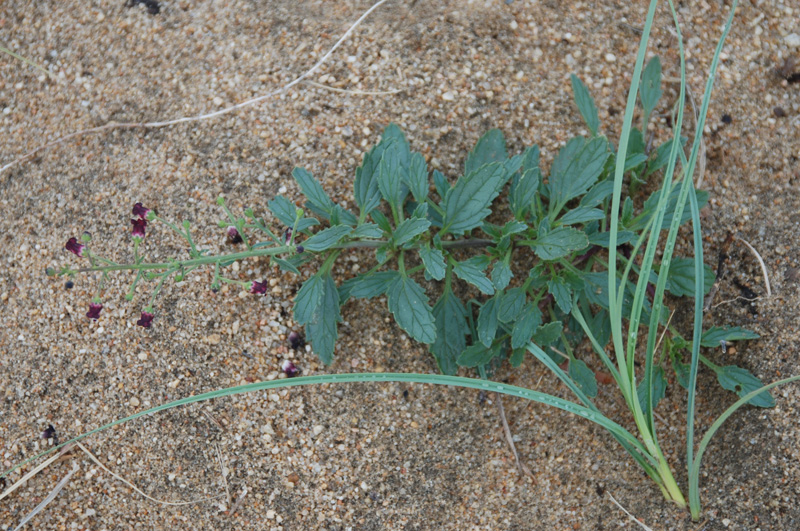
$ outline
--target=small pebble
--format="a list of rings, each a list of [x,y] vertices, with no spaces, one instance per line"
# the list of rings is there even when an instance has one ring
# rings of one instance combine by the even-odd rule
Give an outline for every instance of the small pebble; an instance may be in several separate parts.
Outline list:
[[[320,425],[315,425],[313,428],[313,435],[316,436],[317,436],[324,431],[324,426]]]
[[[731,124],[732,122],[732,117],[728,114],[723,114],[721,118],[721,121],[725,124]]]
[[[442,99],[445,101],[453,101],[455,100],[455,96],[454,92],[450,91],[449,91],[442,94]]]
[[[611,53],[607,53],[604,58],[605,58],[605,61],[609,63],[613,63],[616,61],[616,57],[615,55]]]
[[[792,33],[783,38],[786,44],[791,47],[800,47],[800,34],[796,33]]]
[[[775,108],[774,106],[773,112],[776,117],[781,118],[786,117],[787,115],[786,111],[781,107],[780,106],[776,106]]]
[[[140,401],[135,397],[134,397],[130,399],[130,405],[133,407],[137,407],[140,405]]]

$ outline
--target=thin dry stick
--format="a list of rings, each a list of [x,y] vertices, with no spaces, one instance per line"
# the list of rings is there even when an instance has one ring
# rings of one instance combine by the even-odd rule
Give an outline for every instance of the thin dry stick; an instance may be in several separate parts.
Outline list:
[[[764,279],[767,292],[767,298],[771,297],[771,290],[769,278],[767,269],[764,261],[761,256],[755,248],[747,241],[737,236],[735,238],[745,244],[758,261],[760,265]]]
[[[9,55],[44,73],[52,79],[57,81],[58,79],[53,73],[38,65],[32,61],[20,55],[1,45],[0,46],[0,51]]]
[[[618,502],[609,491],[608,495],[612,502],[620,509],[634,522],[640,526],[647,531],[654,531],[646,525],[641,522],[637,519]]]
[[[59,459],[73,448],[73,445],[67,445],[61,449],[58,453],[52,456],[25,475],[3,492],[0,496],[0,501],[12,493],[18,488],[24,484],[30,479],[46,468],[55,461]]]
[[[263,95],[220,110],[191,117],[183,117],[167,121],[140,123],[123,123],[111,122],[105,125],[72,133],[38,147],[19,158],[1,167],[0,168],[0,175],[6,170],[32,157],[39,152],[63,143],[73,138],[85,135],[99,133],[114,129],[159,128],[185,123],[210,119],[233,112],[245,107],[258,103],[267,99],[286,92],[309,76],[325,63],[335,50],[351,35],[354,30],[362,21],[387,0],[379,0],[359,17],[342,36],[314,66],[287,84],[275,90]]]
[[[716,308],[720,306],[732,303],[741,300],[749,302],[754,302],[762,299],[762,297],[749,298],[742,296],[737,296],[737,297],[730,299],[722,301],[709,307],[712,308]]]
[[[80,442],[76,442],[77,446],[88,455],[91,460],[106,472],[116,479],[126,484],[139,494],[147,499],[156,503],[168,506],[182,506],[205,502],[222,497],[223,495],[214,496],[207,498],[182,502],[172,502],[160,500],[148,495],[132,483],[112,471],[108,468],[90,451]]]
[[[73,468],[55,487],[45,499],[28,514],[23,519],[14,529],[14,531],[18,531],[19,530],[47,506],[60,492],[68,482],[72,476],[80,469],[77,463],[73,463]]]
[[[242,504],[248,492],[248,488],[244,487],[240,495],[229,511],[229,516],[233,516]]]
[[[228,502],[228,506],[230,507],[232,501],[228,485],[226,469],[223,463],[221,454],[218,446],[215,442],[214,446],[217,454],[218,462],[220,467],[220,471],[223,481]]]
[[[535,481],[535,478],[532,473],[525,464],[521,461],[515,446],[511,432],[505,414],[501,396],[499,393],[495,393],[495,400],[502,423],[506,439],[514,457],[518,469],[521,475],[526,475]]]
[[[396,89],[388,91],[369,91],[351,90],[334,87],[309,80],[305,80],[304,82],[309,85],[319,88],[341,93],[356,95],[391,95],[406,91],[404,89]]]

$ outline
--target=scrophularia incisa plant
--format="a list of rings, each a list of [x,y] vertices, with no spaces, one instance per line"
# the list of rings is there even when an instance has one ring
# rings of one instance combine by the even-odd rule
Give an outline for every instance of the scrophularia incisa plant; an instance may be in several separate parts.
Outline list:
[[[797,377],[765,386],[744,368],[712,364],[699,350],[759,336],[740,327],[702,327],[702,299],[714,282],[714,272],[703,263],[699,212],[709,195],[694,188],[692,178],[719,54],[732,20],[735,4],[717,48],[693,139],[681,136],[685,98],[685,69],[680,29],[674,14],[681,54],[679,96],[672,106],[673,137],[652,148],[645,136],[648,123],[661,99],[661,63],[657,57],[643,61],[657,2],[650,4],[634,72],[618,148],[601,133],[597,109],[587,87],[574,75],[571,80],[576,105],[590,133],[570,139],[554,159],[548,175],[541,172],[537,145],[510,156],[501,130],[489,130],[466,157],[463,173],[454,180],[429,167],[422,154],[413,152],[399,127],[390,123],[354,173],[355,213],[335,203],[309,171],[296,167],[292,174],[306,200],[303,209],[282,195],[268,202],[269,218],[251,207],[236,215],[222,197],[217,202],[224,216],[218,224],[237,251],[214,255],[194,243],[189,220],[176,225],[138,202],[132,208],[131,229],[134,263],[120,264],[100,255],[88,233],[68,239],[64,248],[84,262],[82,267],[65,266],[48,274],[71,277],[88,271],[99,274],[97,293],[88,304],[87,319],[100,319],[108,274],[129,271],[134,277],[125,298],[135,300],[137,286],[148,281],[153,286],[135,324],[147,328],[158,326],[157,299],[163,287],[206,267],[212,271],[210,290],[230,283],[256,296],[267,294],[267,279],[241,279],[226,275],[234,261],[266,257],[279,269],[306,277],[295,298],[293,318],[325,365],[333,362],[339,324],[348,299],[384,297],[396,323],[411,338],[427,345],[441,374],[346,374],[303,377],[290,361],[281,368],[291,379],[256,383],[191,397],[135,414],[112,425],[175,406],[254,390],[331,382],[396,381],[447,384],[495,391],[558,407],[602,425],[644,469],[667,499],[684,508],[688,503],[657,441],[655,409],[666,393],[669,369],[688,392],[687,447],[689,508],[694,519],[699,518],[699,466],[709,440],[727,417],[744,404],[769,408],[776,404],[768,389]],[[694,441],[694,394],[699,364],[713,371],[721,385],[741,397],[707,431],[699,446]],[[503,363],[517,368],[529,354],[553,372],[579,400],[572,402],[528,389],[491,382],[491,377]],[[188,256],[157,263],[146,261],[147,228],[151,223],[163,223],[187,244]],[[599,381],[618,386],[636,426],[636,435],[604,416],[595,404]],[[335,261],[354,248],[374,251],[374,267],[352,278],[336,280],[332,273]],[[694,327],[686,338],[670,323],[664,294],[695,299]],[[680,226],[691,221],[695,256],[673,256]],[[658,179],[659,188],[640,202],[639,187]],[[479,378],[453,377],[460,368],[475,370]],[[635,107],[640,106],[641,124],[633,125]],[[289,339],[298,345],[304,338],[295,331]]]

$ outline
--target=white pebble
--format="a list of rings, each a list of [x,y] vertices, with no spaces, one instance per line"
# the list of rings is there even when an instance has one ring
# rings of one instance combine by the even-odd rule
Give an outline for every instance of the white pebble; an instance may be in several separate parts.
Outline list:
[[[135,397],[132,397],[130,401],[130,405],[133,407],[137,407],[140,405],[140,401]]]
[[[449,91],[442,94],[442,99],[445,101],[453,101],[455,100],[455,96],[454,92],[450,91]]]
[[[218,106],[222,106],[223,104],[223,99],[218,96],[217,96],[213,98],[213,101],[214,105]]]
[[[783,38],[786,44],[791,47],[800,47],[800,34],[796,33],[792,33]]]
[[[605,58],[606,62],[611,63],[615,62],[616,61],[616,57],[614,54],[610,53],[609,53],[607,54],[606,54],[604,58]]]
[[[266,513],[266,518],[270,520],[275,519],[276,516],[276,512],[273,510],[268,510]]]
[[[314,436],[318,436],[323,430],[324,432],[324,426],[320,425],[315,425],[313,428],[313,432]]]

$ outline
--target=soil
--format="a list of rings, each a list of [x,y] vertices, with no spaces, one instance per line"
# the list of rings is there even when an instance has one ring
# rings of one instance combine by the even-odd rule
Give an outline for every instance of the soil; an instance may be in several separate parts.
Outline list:
[[[586,130],[572,101],[569,74],[578,73],[598,103],[603,133],[617,139],[646,2],[390,1],[376,10],[310,79],[346,91],[402,91],[391,95],[336,92],[304,82],[279,96],[220,117],[157,129],[120,129],[74,138],[0,173],[2,264],[0,271],[0,469],[15,465],[51,444],[39,436],[51,424],[62,441],[119,417],[188,395],[279,376],[282,360],[291,358],[304,374],[367,371],[436,372],[433,358],[394,324],[383,300],[349,302],[344,309],[334,364],[324,367],[310,350],[290,350],[291,302],[301,282],[258,259],[238,264],[240,279],[271,279],[267,297],[241,296],[235,288],[210,292],[210,272],[198,273],[160,293],[151,330],[134,326],[148,300],[150,284],[140,285],[132,303],[123,299],[132,276],[117,273],[108,277],[99,321],[84,317],[101,279],[79,274],[71,290],[44,270],[80,262],[63,248],[68,238],[89,230],[94,250],[115,260],[131,261],[130,209],[137,200],[170,220],[190,219],[197,244],[217,252],[229,249],[215,198],[223,193],[234,210],[251,207],[261,214],[275,194],[300,199],[290,169],[302,165],[319,178],[335,199],[351,206],[354,170],[387,123],[396,121],[433,166],[455,180],[466,153],[487,129],[500,127],[513,154],[538,143],[545,168],[565,140]],[[203,403],[140,419],[84,441],[100,462],[157,500],[194,503],[170,506],[142,497],[77,450],[47,468],[0,503],[0,530],[14,529],[76,464],[80,469],[28,529],[635,529],[639,526],[611,502],[611,496],[651,529],[800,529],[800,385],[776,390],[777,407],[736,412],[711,444],[702,471],[702,521],[671,505],[602,429],[562,412],[518,400],[502,400],[518,451],[534,477],[519,476],[492,396],[461,389],[404,384],[351,384],[257,393]],[[107,123],[155,121],[210,112],[276,90],[312,66],[371,4],[363,1],[161,1],[26,2],[10,0],[0,5],[0,43],[52,73],[53,77],[4,54],[0,55],[0,165],[60,136]],[[772,296],[768,298],[758,262],[736,239],[707,324],[745,326],[762,338],[705,353],[717,363],[742,365],[766,382],[799,373],[800,107],[798,3],[743,1],[724,49],[706,126],[704,187],[712,199],[703,211],[705,255],[713,267],[729,233],[748,241],[762,254],[770,276]],[[692,91],[699,104],[710,60],[729,9],[728,2],[694,1],[679,3]],[[684,485],[684,393],[671,381],[661,412],[660,441]],[[736,398],[704,371],[700,380],[697,426],[700,434]],[[649,51],[661,57],[666,79],[678,77],[677,48],[668,12],[660,7]],[[494,378],[568,397],[554,378],[529,357],[518,371],[505,367]],[[186,254],[181,242],[162,225],[151,225],[142,252],[153,261]],[[672,134],[667,118],[677,85],[666,84],[653,131],[659,138]],[[598,402],[611,418],[622,420],[621,399],[611,386],[601,386]],[[370,265],[371,254],[350,254],[335,271],[340,279]],[[690,303],[676,300],[679,325]]]

